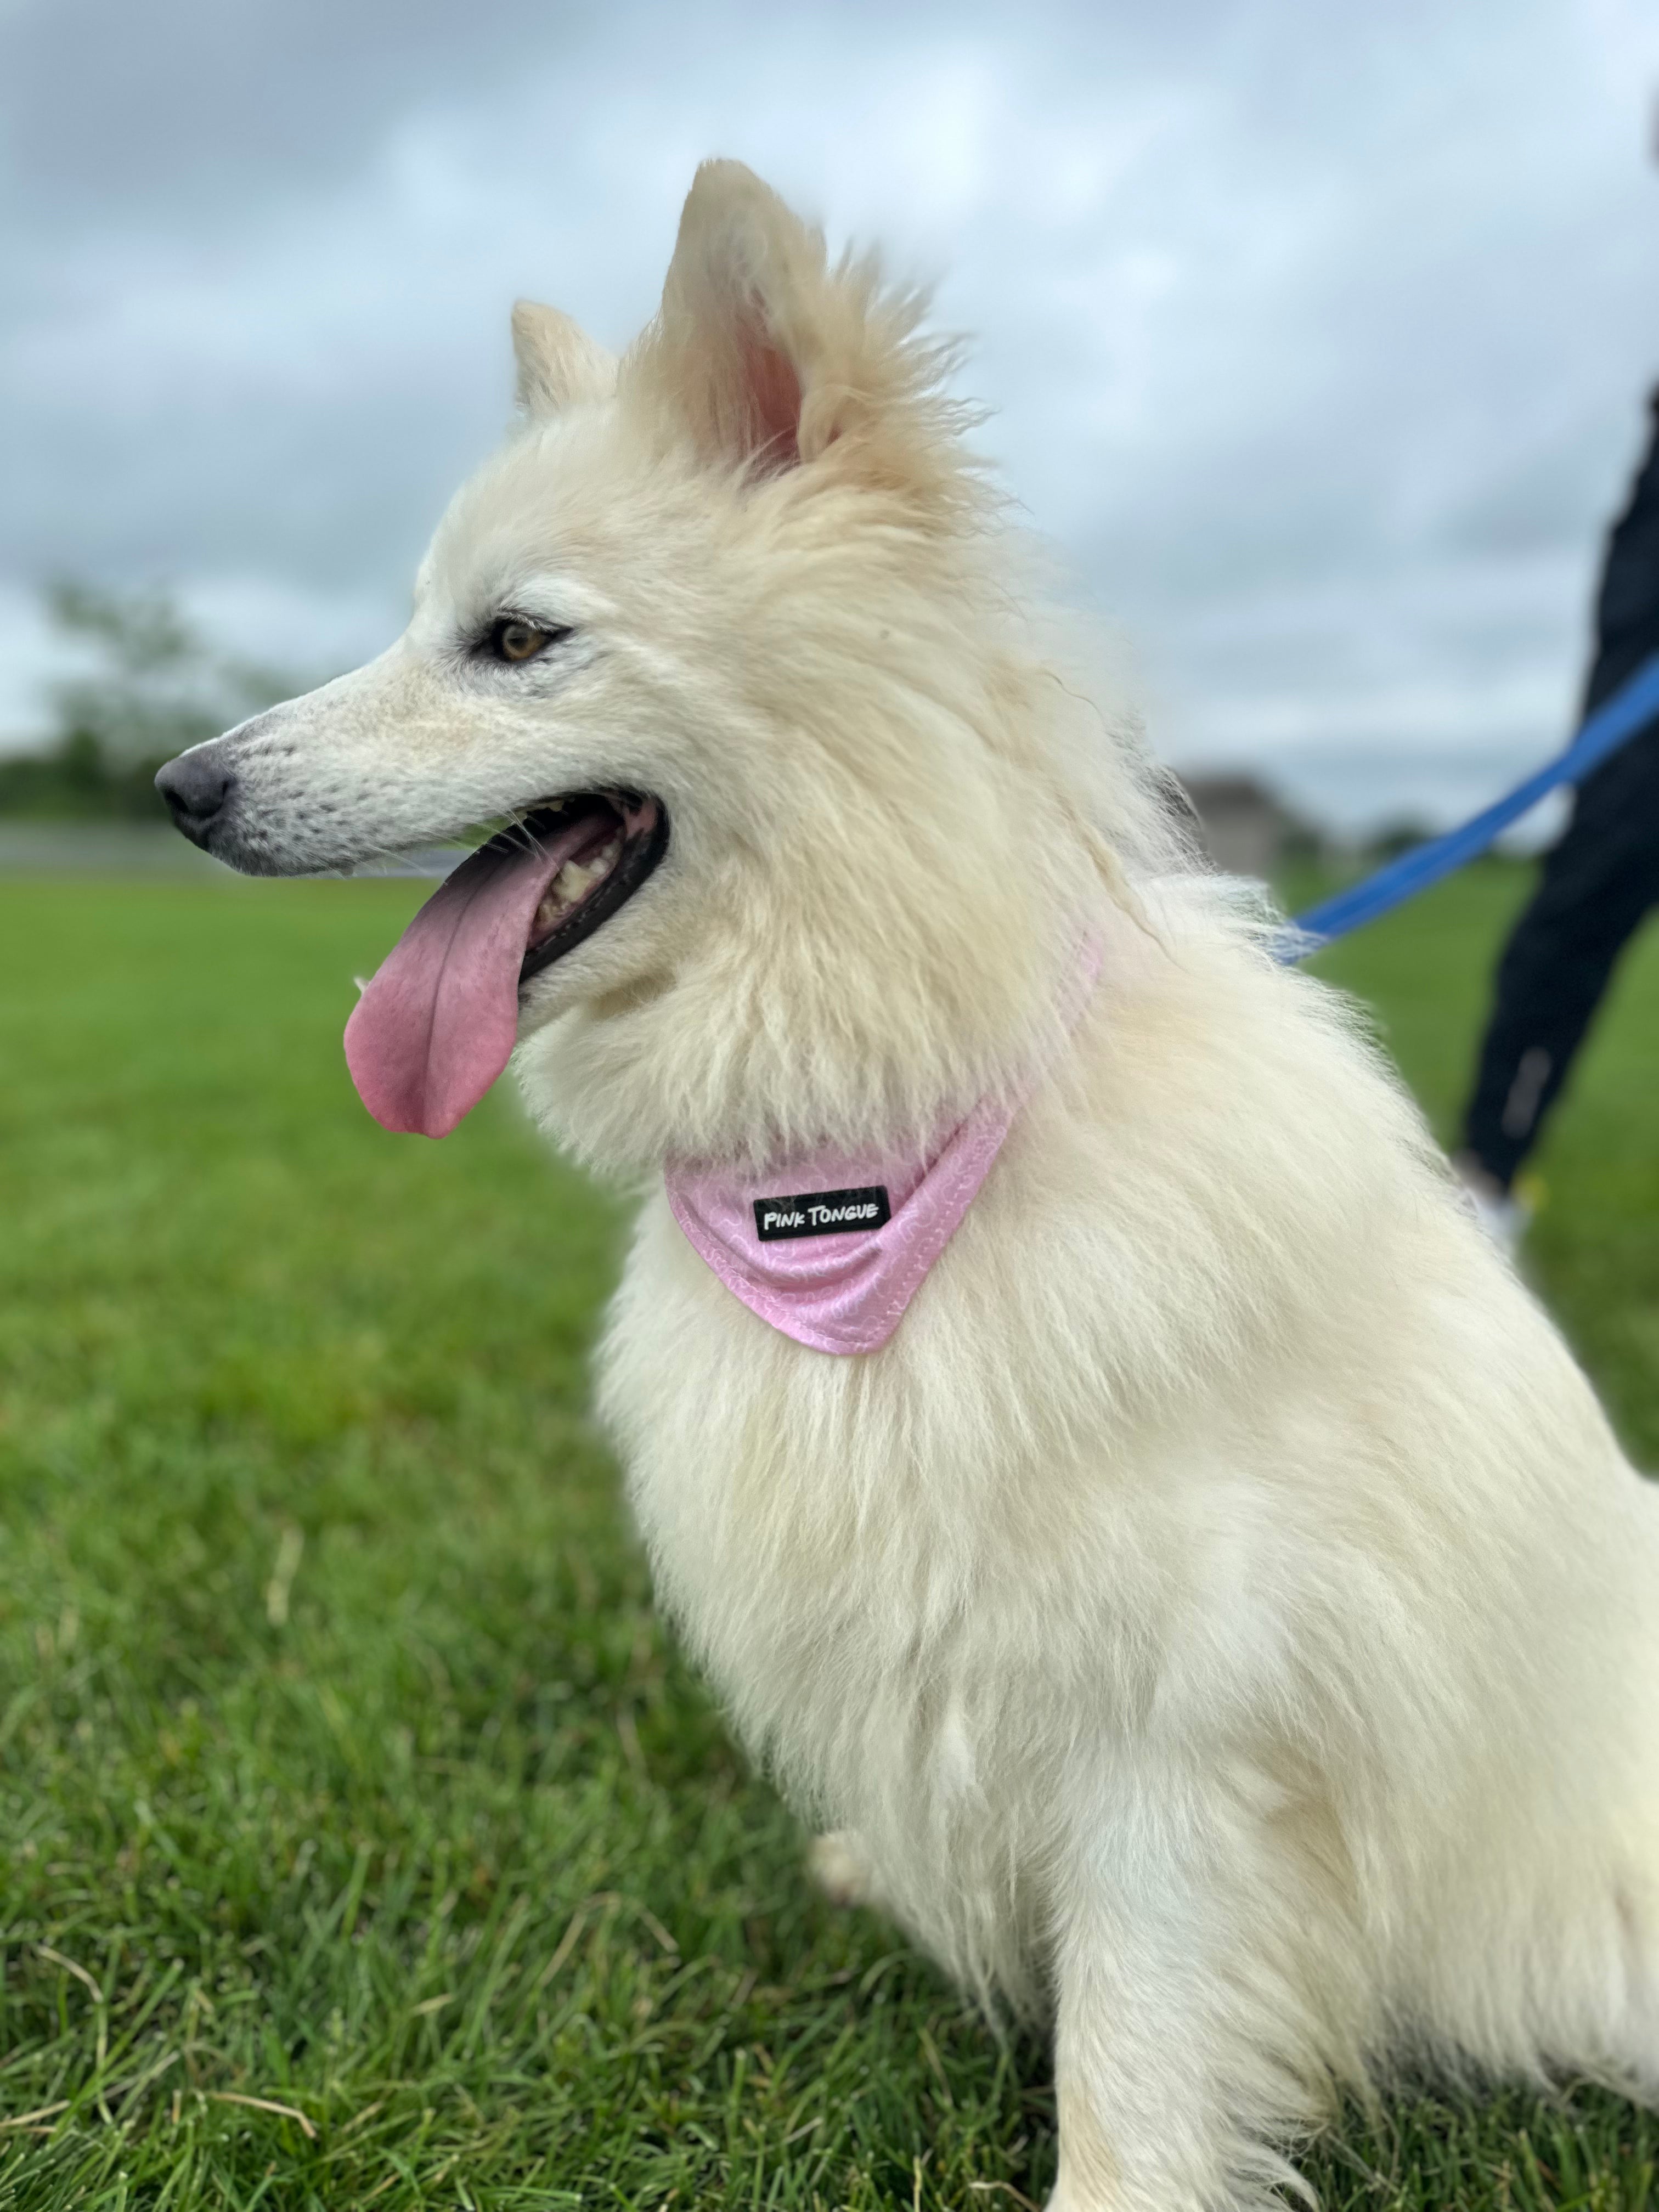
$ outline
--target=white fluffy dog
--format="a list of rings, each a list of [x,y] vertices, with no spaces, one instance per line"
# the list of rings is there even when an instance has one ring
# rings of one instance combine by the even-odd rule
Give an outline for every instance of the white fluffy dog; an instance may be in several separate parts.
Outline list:
[[[185,830],[244,869],[314,871],[513,817],[429,904],[364,995],[348,1041],[359,1088],[388,1125],[443,1134],[513,1051],[533,1112],[580,1158],[649,1180],[601,1354],[601,1395],[663,1599],[754,1751],[834,1835],[819,1856],[838,1886],[876,1900],[969,1989],[1053,2017],[1060,2118],[1059,2207],[1170,2212],[1258,2203],[1287,2172],[1279,2151],[1352,2086],[1407,2055],[1531,2076],[1568,2067],[1650,2092],[1659,2074],[1659,1517],[1554,1328],[1468,1218],[1419,1115],[1328,991],[1274,963],[1261,921],[1187,858],[1157,770],[1079,692],[940,386],[950,362],[871,258],[827,264],[823,241],[743,168],[711,164],[692,186],[658,317],[619,364],[548,308],[515,315],[521,421],[441,523],[406,635],[376,662],[180,758],[161,780]]]

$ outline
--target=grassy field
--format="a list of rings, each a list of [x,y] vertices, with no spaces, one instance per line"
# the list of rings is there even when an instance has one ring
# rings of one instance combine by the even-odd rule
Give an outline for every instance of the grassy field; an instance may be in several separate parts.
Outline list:
[[[834,1913],[806,1892],[793,1823],[730,1747],[715,1712],[661,1636],[585,1403],[583,1357],[617,1258],[618,1210],[542,1153],[502,1095],[441,1147],[383,1135],[352,1097],[338,1050],[353,973],[375,962],[414,902],[412,886],[9,881],[0,893],[0,2207],[222,2207],[986,2206],[1040,2203],[1053,2173],[1052,2105],[1036,2045],[1002,2047],[875,1918]],[[1531,1263],[1640,1455],[1659,1465],[1659,943],[1634,958],[1541,1164],[1549,1186]],[[1333,2207],[1636,2207],[1651,2201],[1659,2128],[1616,2100],[1583,2092],[1562,2106],[1421,2097],[1310,2151],[1307,2168]],[[1461,1092],[1491,950],[1525,879],[1498,865],[1470,873],[1329,960],[1365,994],[1443,1130]]]

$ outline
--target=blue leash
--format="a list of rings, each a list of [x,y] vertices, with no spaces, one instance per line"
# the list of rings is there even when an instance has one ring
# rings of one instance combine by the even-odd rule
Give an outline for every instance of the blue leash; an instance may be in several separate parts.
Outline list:
[[[1456,828],[1420,844],[1359,882],[1310,908],[1289,925],[1277,957],[1292,963],[1364,925],[1444,877],[1486,849],[1502,830],[1559,785],[1577,783],[1659,714],[1659,655],[1655,656],[1589,717],[1564,750],[1503,798]]]

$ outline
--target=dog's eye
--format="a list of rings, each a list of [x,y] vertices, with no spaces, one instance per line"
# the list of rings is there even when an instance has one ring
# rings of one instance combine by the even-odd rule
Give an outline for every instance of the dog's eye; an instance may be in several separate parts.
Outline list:
[[[568,629],[540,628],[520,617],[502,617],[491,626],[487,641],[488,648],[496,659],[511,663],[528,661],[569,635]]]

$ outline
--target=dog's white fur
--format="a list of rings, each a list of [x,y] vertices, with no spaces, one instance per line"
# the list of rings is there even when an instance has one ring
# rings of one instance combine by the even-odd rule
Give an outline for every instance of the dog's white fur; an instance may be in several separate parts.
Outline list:
[[[636,785],[667,802],[670,859],[622,913],[531,987],[518,1065],[531,1107],[562,1145],[606,1170],[652,1170],[676,1153],[735,1162],[935,1131],[1055,1043],[1053,1008],[1080,921],[1105,944],[1098,991],[891,1343],[870,1358],[827,1358],[776,1334],[729,1294],[682,1238],[656,1182],[645,1200],[601,1354],[601,1395],[664,1601],[756,1753],[826,1826],[835,1885],[874,1897],[973,1991],[1053,2012],[1064,2207],[1164,2212],[1255,2203],[1287,2174],[1279,2148],[1392,2060],[1427,2056],[1509,2075],[1583,2069],[1646,2094],[1659,2081],[1659,1519],[1552,1325],[1468,1218],[1417,1113],[1330,993],[1273,961],[1258,918],[1190,861],[1133,732],[1088,705],[1027,592],[1013,540],[965,451],[917,305],[865,260],[841,264],[745,170],[720,163],[697,176],[656,321],[619,366],[550,309],[517,315],[521,426],[454,503],[423,570],[411,629],[380,662],[234,732],[243,865],[302,868],[411,842],[560,790]],[[566,647],[518,668],[482,665],[465,643],[501,608],[574,629]]]

